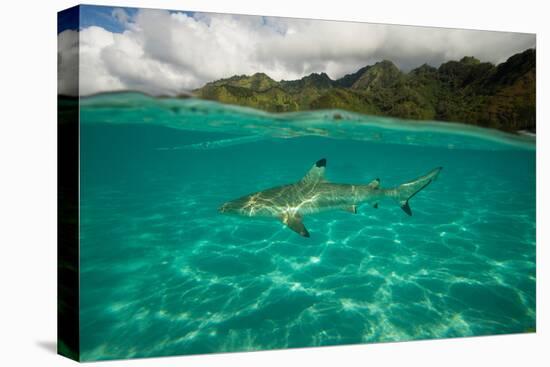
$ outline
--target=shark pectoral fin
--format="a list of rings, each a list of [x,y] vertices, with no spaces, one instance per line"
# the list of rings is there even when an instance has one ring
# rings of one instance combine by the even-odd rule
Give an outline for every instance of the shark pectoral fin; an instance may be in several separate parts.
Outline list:
[[[281,217],[282,222],[288,226],[291,229],[297,233],[304,237],[310,237],[310,235],[308,231],[302,221],[302,217],[300,215],[296,214],[292,215],[293,214],[282,214]]]
[[[357,207],[356,205],[353,205],[346,207],[343,209],[351,213],[356,214],[357,212]]]
[[[380,180],[381,179],[377,178],[375,179],[368,184],[367,186],[373,189],[375,189],[379,187],[380,185]]]

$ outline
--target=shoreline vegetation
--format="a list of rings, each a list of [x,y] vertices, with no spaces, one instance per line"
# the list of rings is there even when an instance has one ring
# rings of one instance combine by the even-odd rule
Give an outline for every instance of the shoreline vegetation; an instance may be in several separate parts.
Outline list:
[[[528,49],[512,56],[506,61],[498,65],[486,62],[481,62],[473,57],[464,57],[458,61],[448,61],[437,68],[424,64],[406,73],[399,70],[392,61],[385,60],[362,68],[333,81],[326,73],[313,73],[298,80],[277,82],[264,73],[257,73],[251,76],[239,75],[211,82],[192,92],[194,97],[230,104],[250,107],[270,112],[289,112],[328,109],[338,109],[367,114],[415,120],[434,120],[458,122],[510,132],[526,131],[536,133],[536,49]],[[335,115],[334,119],[342,118]]]
[[[311,135],[378,141],[383,140],[389,143],[414,143],[433,144],[439,146],[454,147],[453,137],[464,136],[534,150],[536,142],[536,134],[526,130],[506,131],[457,122],[449,122],[429,120],[412,120],[383,116],[376,116],[336,109],[313,110],[293,112],[273,113],[250,107],[223,103],[194,97],[186,98],[171,96],[157,96],[134,90],[121,90],[99,93],[77,97],[58,94],[58,118],[60,126],[76,121],[70,117],[71,111],[78,110],[83,117],[80,121],[91,123],[143,124],[162,127],[203,131],[222,131],[238,137],[229,139],[229,143],[255,140],[259,137],[293,137]],[[407,132],[405,141],[393,139],[397,131]],[[425,139],[421,135],[429,136],[434,133],[442,135],[437,139]],[[227,141],[220,140],[225,146]]]

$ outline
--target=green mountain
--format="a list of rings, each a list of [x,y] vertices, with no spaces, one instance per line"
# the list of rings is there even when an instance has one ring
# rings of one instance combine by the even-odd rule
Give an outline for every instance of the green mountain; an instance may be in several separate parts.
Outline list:
[[[436,68],[425,64],[406,73],[402,72],[390,61],[385,60],[362,68],[337,80],[331,80],[326,73],[313,73],[298,80],[277,82],[262,72],[251,76],[241,75],[208,83],[193,92],[197,97],[256,108],[272,112],[283,112],[318,109],[342,109],[362,113],[422,120],[436,120],[460,122],[510,131],[526,129],[534,131],[536,118],[535,104],[536,52],[533,48],[509,57],[507,61],[497,65],[481,62],[473,57],[465,57],[458,61],[449,61]]]

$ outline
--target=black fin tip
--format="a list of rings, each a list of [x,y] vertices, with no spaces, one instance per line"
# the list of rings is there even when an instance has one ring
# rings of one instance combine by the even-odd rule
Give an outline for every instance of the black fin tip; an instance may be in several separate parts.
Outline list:
[[[405,203],[405,204],[401,206],[402,209],[407,215],[412,216],[412,212],[408,202]]]

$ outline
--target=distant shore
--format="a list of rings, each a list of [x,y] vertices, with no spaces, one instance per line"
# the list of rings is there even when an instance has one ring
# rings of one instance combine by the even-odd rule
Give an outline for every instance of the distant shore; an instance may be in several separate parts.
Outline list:
[[[472,57],[465,57],[458,61],[449,61],[436,68],[425,64],[406,73],[401,72],[391,61],[386,60],[362,68],[356,72],[333,81],[326,73],[313,73],[299,80],[285,81],[275,81],[262,72],[251,76],[239,75],[211,82],[193,91],[193,96],[225,103],[251,107],[270,112],[286,112],[328,109],[339,109],[367,114],[417,120],[433,120],[459,122],[511,132],[536,131],[536,50],[529,49],[510,57],[507,61],[497,65],[482,62]]]

